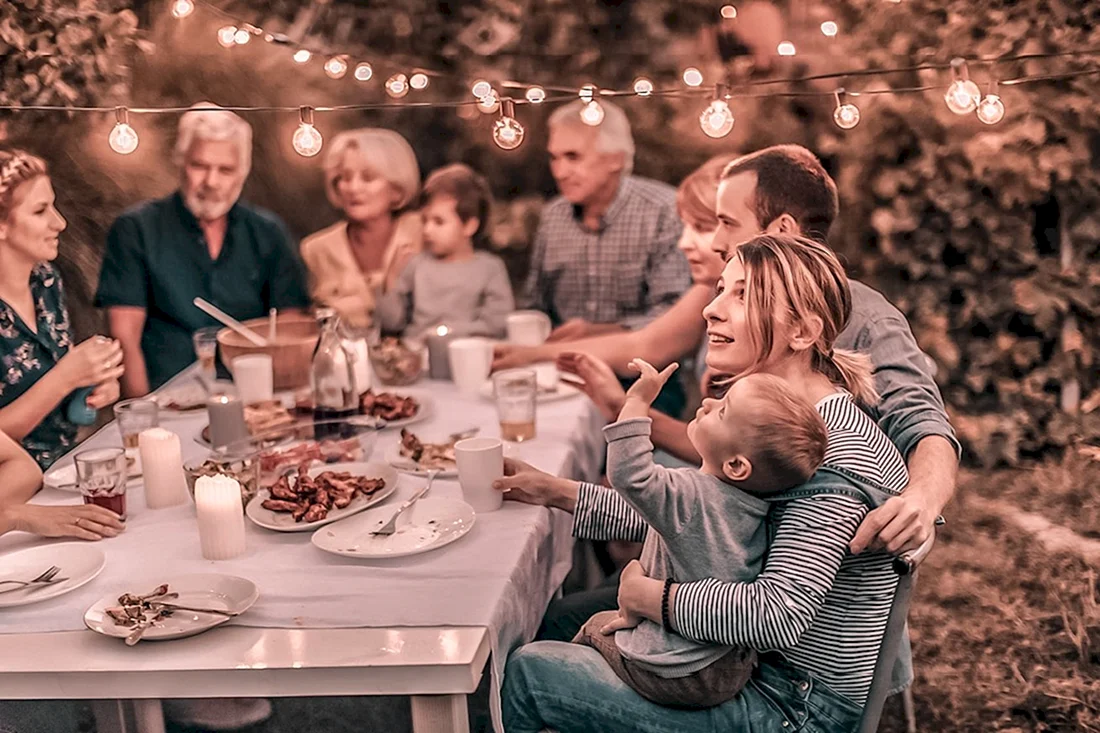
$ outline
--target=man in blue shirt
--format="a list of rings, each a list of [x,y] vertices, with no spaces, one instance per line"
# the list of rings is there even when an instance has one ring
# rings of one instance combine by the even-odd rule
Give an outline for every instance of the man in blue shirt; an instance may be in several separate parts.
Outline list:
[[[192,303],[199,296],[241,321],[266,315],[270,308],[295,309],[310,305],[304,272],[290,234],[278,216],[238,200],[251,164],[251,128],[241,117],[202,102],[181,117],[174,158],[180,169],[180,189],[165,198],[148,201],[122,214],[110,229],[95,304],[107,309],[111,334],[121,342],[126,370],[122,380],[122,394],[127,397],[141,396],[157,388],[196,359],[191,337],[196,329],[217,324]]]

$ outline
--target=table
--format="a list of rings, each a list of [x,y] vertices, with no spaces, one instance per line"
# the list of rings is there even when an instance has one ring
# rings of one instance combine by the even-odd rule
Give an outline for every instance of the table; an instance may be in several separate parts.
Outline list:
[[[109,556],[104,573],[87,587],[37,606],[68,604],[60,609],[42,609],[40,619],[0,610],[0,630],[20,626],[22,633],[0,633],[0,699],[94,699],[102,731],[126,731],[131,716],[142,733],[159,733],[165,729],[159,701],[166,698],[379,695],[410,695],[414,731],[467,731],[466,695],[475,690],[492,652],[494,726],[499,730],[499,686],[505,657],[514,645],[531,640],[545,606],[567,572],[572,555],[567,514],[508,502],[503,511],[481,516],[486,532],[474,531],[452,546],[458,553],[490,552],[499,566],[484,571],[501,574],[480,588],[485,595],[464,612],[457,594],[448,598],[447,610],[473,619],[488,610],[484,623],[425,623],[424,605],[395,609],[387,617],[360,624],[342,608],[319,614],[331,628],[310,627],[310,621],[278,615],[285,609],[273,598],[266,608],[263,585],[253,618],[262,620],[263,626],[227,625],[190,639],[125,646],[119,641],[74,628],[85,608],[119,581],[123,568],[133,568],[134,557],[118,555],[128,534],[162,532],[176,564],[192,562],[167,536],[194,515],[191,506],[160,510],[146,517],[143,502],[131,496],[131,527],[121,537],[98,544]],[[540,406],[537,439],[518,447],[519,457],[547,471],[588,479],[598,476],[604,449],[598,413],[581,397]],[[491,402],[458,396],[449,383],[423,382],[410,389],[431,395],[435,409],[424,429],[452,431],[478,424],[483,436],[499,434]],[[316,574],[356,572],[354,564],[293,542],[308,544],[309,534],[277,535],[249,525],[250,552],[284,552],[306,564],[316,562]],[[180,434],[185,460],[206,452],[193,439],[205,423],[205,413],[162,418],[162,426]],[[370,573],[399,583],[406,574],[416,578],[447,560],[447,547],[425,556],[417,568],[376,568]],[[86,441],[85,445],[120,445],[117,429],[109,424]],[[0,553],[45,540],[12,534],[0,539]],[[396,431],[381,432],[372,457],[377,461],[397,438]],[[72,494],[44,490],[35,500],[44,503],[72,502]],[[438,481],[432,492],[459,493],[457,481]],[[405,484],[388,503],[410,493],[414,484]],[[165,386],[166,391],[191,376],[187,371]],[[210,568],[195,550],[194,566]],[[356,592],[378,592],[365,581]],[[236,621],[248,624],[251,612]]]

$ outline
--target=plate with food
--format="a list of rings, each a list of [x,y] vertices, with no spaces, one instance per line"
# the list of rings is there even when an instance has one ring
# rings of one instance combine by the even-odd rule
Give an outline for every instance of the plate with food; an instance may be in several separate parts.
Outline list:
[[[382,501],[396,490],[398,474],[391,466],[381,463],[337,463],[311,467],[307,464],[286,472],[269,487],[262,488],[246,507],[245,515],[258,526],[275,531],[290,532],[309,531],[355,514]]]
[[[105,557],[102,550],[87,543],[82,542],[33,546],[16,552],[0,555],[0,608],[27,605],[58,597],[83,586],[98,576],[105,565]]]
[[[444,497],[426,496],[398,518],[396,531],[391,535],[370,535],[372,531],[387,523],[396,509],[391,506],[373,508],[346,521],[319,529],[312,535],[311,542],[321,550],[342,556],[361,559],[386,559],[414,555],[439,549],[459,539],[472,529],[476,518],[473,508],[462,500]]]
[[[296,419],[286,407],[278,400],[268,400],[244,406],[244,419],[249,434],[253,436],[270,436],[274,439],[278,438],[282,429],[288,429],[286,434],[290,434]],[[205,425],[196,441],[207,447],[211,447],[209,425]]]
[[[457,478],[457,469],[454,448],[458,436],[441,437],[437,442],[431,442],[430,437],[423,437],[410,431],[406,428],[401,428],[401,442],[386,452],[385,460],[392,466],[403,472],[426,476],[429,470],[435,471],[438,478]]]
[[[86,610],[83,623],[91,630],[105,635],[124,639],[130,647],[142,640],[165,640],[189,637],[223,624],[247,611],[258,598],[258,589],[252,581],[236,576],[212,573],[187,575],[171,578],[145,593],[135,592],[135,588],[122,588],[106,595]]]
[[[407,391],[395,392],[377,392],[369,390],[360,397],[360,413],[365,416],[371,416],[381,421],[385,428],[398,428],[419,422],[429,417],[432,409],[432,401],[427,395]]]

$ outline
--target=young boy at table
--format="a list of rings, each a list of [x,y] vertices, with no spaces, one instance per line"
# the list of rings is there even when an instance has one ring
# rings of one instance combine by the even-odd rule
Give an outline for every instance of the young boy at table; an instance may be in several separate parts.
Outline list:
[[[796,396],[784,380],[773,375],[753,374],[736,380],[721,399],[707,398],[688,427],[688,438],[702,457],[702,468],[666,468],[654,462],[648,413],[651,403],[678,365],[674,363],[661,372],[637,358],[632,364],[642,375],[628,392],[617,422],[604,428],[608,446],[606,471],[612,485],[650,525],[640,560],[648,576],[678,583],[710,577],[731,581],[751,581],[760,573],[767,544],[765,520],[769,504],[764,498],[806,483],[822,462],[828,433],[823,420],[812,404]],[[643,697],[662,705],[692,709],[713,707],[733,698],[748,681],[757,657],[752,649],[696,643],[648,620],[606,636],[601,629],[617,617],[617,611],[594,614],[573,640],[597,649],[620,678]]]
[[[376,316],[384,332],[420,336],[430,328],[445,324],[454,335],[500,337],[504,336],[506,316],[514,309],[513,294],[505,265],[499,257],[481,248],[487,237],[492,196],[486,180],[466,165],[452,164],[433,172],[424,184],[421,209],[425,251],[411,258],[392,288],[377,297]]]

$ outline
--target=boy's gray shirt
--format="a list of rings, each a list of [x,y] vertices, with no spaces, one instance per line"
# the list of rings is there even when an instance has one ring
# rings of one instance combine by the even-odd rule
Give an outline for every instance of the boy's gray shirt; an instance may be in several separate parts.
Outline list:
[[[760,573],[767,545],[766,517],[769,503],[694,468],[669,469],[654,463],[650,417],[618,421],[603,428],[608,445],[607,474],[613,488],[650,524],[640,560],[648,576],[657,579],[674,578],[678,583],[708,578],[740,582],[750,582]],[[615,640],[623,656],[659,676],[670,678],[683,677],[710,665],[731,650],[728,646],[698,643],[664,631],[661,625],[644,619],[637,628],[617,631]]]

